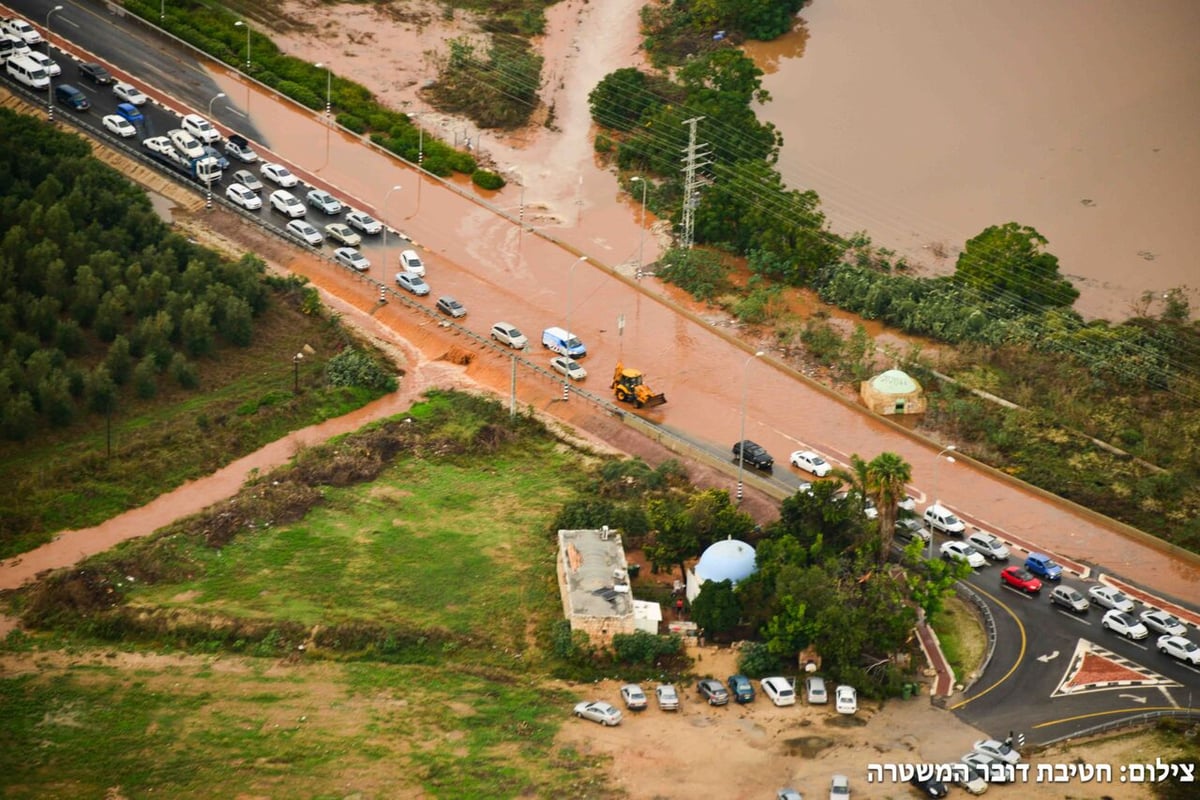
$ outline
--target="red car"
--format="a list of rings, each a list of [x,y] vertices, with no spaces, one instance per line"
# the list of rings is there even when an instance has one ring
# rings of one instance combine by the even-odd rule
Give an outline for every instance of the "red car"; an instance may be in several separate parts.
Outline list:
[[[1039,593],[1042,587],[1042,582],[1026,569],[1019,566],[1010,566],[1000,572],[1002,585],[1007,585],[1030,594]]]

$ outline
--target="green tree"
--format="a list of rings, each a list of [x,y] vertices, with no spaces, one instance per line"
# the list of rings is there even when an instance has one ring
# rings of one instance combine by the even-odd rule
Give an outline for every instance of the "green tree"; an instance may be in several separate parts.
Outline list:
[[[687,521],[683,504],[675,498],[653,499],[647,505],[646,512],[652,533],[651,541],[643,549],[656,569],[662,570],[674,565],[678,566],[681,580],[686,578],[685,560],[698,554],[698,541],[695,530]]]
[[[692,620],[710,635],[718,635],[730,631],[738,624],[741,614],[740,604],[731,581],[727,579],[719,582],[709,581],[704,583],[699,594],[692,603],[691,612]]]
[[[623,131],[632,130],[649,108],[661,102],[651,90],[652,79],[649,75],[634,67],[626,67],[608,74],[593,88],[588,97],[592,118],[597,124],[607,128]]]
[[[956,263],[955,280],[978,291],[984,297],[1003,301],[1012,306],[1042,308],[1072,306],[1080,292],[1059,273],[1058,258],[1045,251],[1048,240],[1031,227],[1011,222],[1000,226],[991,226],[967,242]]]
[[[877,519],[880,542],[878,561],[881,565],[886,561],[891,549],[898,509],[898,504],[905,496],[905,486],[911,478],[911,466],[895,453],[883,452],[866,465],[865,474],[865,482],[868,495],[874,500],[878,515]]]

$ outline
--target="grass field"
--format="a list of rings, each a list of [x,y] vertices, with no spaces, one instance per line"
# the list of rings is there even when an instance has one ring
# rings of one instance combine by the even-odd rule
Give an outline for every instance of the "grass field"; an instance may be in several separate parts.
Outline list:
[[[304,452],[300,461],[309,465],[349,464],[398,430],[406,444],[373,481],[320,486],[321,502],[290,524],[247,526],[218,549],[190,532],[207,524],[197,519],[91,560],[82,570],[108,575],[123,597],[117,608],[83,610],[73,624],[9,637],[0,656],[0,774],[4,797],[158,797],[189,798],[234,797],[609,797],[598,778],[604,762],[555,749],[553,738],[575,698],[548,676],[543,642],[561,611],[553,567],[555,545],[548,528],[563,501],[580,489],[588,458],[520,422],[521,436],[496,434],[507,416],[495,404],[443,394],[413,410],[413,424],[397,423]],[[120,633],[111,644],[82,633],[97,616],[123,614]],[[264,634],[237,641],[195,633],[233,620]],[[264,486],[288,483],[303,466],[265,476],[241,494],[252,499]],[[178,573],[182,579],[147,583],[122,574],[140,570]]]

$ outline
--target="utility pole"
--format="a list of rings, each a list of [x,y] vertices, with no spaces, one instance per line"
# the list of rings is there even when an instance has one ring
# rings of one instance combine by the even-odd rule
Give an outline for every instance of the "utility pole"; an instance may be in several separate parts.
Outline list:
[[[709,159],[710,152],[705,149],[708,145],[697,145],[697,124],[704,117],[696,117],[685,121],[684,124],[689,126],[689,138],[687,147],[684,149],[683,170],[685,177],[684,184],[681,246],[691,250],[693,243],[694,212],[699,200],[699,187],[702,182],[696,172],[712,163]]]

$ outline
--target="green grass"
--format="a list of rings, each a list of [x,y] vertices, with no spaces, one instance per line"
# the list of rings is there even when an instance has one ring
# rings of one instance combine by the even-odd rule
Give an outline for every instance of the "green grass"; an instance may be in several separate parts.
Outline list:
[[[979,671],[987,641],[981,625],[967,605],[955,596],[951,596],[946,599],[944,610],[931,619],[931,624],[938,637],[942,650],[954,673],[956,681],[962,682],[968,674]]]
[[[108,453],[108,428],[105,417],[91,414],[66,430],[48,431],[25,443],[0,443],[0,479],[8,489],[0,498],[0,558],[25,552],[49,540],[56,531],[92,526],[147,502],[189,480],[205,475],[290,432],[361,407],[379,393],[327,387],[323,379],[325,362],[351,341],[346,330],[315,315],[305,315],[277,295],[271,307],[256,324],[255,342],[248,348],[225,348],[218,358],[199,362],[202,393],[187,393],[164,385],[159,397],[139,403],[127,397],[111,421],[111,457]],[[300,369],[301,393],[295,395],[292,356],[307,344],[315,351]]]

